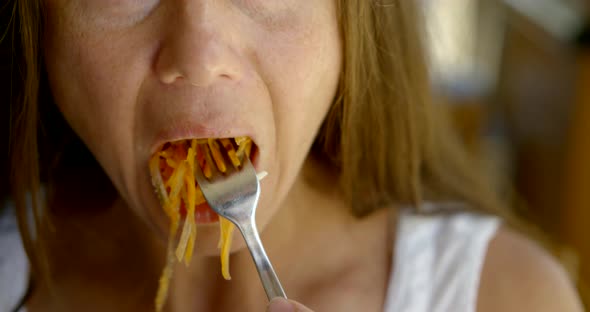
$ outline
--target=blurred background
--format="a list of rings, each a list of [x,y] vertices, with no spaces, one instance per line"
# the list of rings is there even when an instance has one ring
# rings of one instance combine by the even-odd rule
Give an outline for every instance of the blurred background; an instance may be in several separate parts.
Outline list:
[[[455,124],[469,148],[484,161],[494,174],[497,186],[512,202],[521,215],[538,224],[548,233],[563,243],[558,255],[575,278],[580,291],[585,297],[586,305],[590,307],[590,196],[590,0],[414,0],[421,2],[426,19],[425,41],[429,51],[429,61],[432,83],[438,95],[449,109]],[[0,189],[7,190],[7,151],[0,154]],[[0,51],[0,58],[9,58],[9,40],[5,40]],[[9,94],[10,82],[0,83],[0,94]],[[9,105],[0,105],[0,116],[9,115]],[[9,122],[1,122],[0,133],[8,133]],[[11,14],[10,10],[0,10],[1,15]],[[11,69],[0,67],[0,71],[6,72]]]
[[[431,79],[437,94],[448,107],[454,123],[471,151],[480,157],[492,172],[497,186],[523,217],[540,225],[544,231],[562,243],[557,253],[574,277],[587,306],[590,306],[590,196],[590,0],[421,0],[426,18],[425,42],[428,48]]]

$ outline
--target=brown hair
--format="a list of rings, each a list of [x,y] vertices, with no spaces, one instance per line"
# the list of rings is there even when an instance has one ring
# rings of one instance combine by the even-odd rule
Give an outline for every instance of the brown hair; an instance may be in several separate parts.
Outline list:
[[[19,69],[20,77],[12,77],[15,84],[14,98],[11,103],[12,107],[10,147],[11,153],[11,170],[10,181],[12,197],[15,203],[19,229],[25,250],[30,260],[33,274],[47,271],[44,262],[35,257],[37,250],[42,259],[45,254],[42,244],[34,244],[31,231],[40,228],[42,211],[39,200],[40,184],[40,172],[38,154],[38,141],[37,137],[40,117],[38,111],[38,104],[41,75],[41,38],[42,20],[41,1],[14,1],[13,14],[10,27],[12,28],[14,44],[14,56],[20,56],[12,66]],[[32,207],[34,219],[34,225],[29,224],[29,217],[28,198]],[[14,34],[18,31],[20,36]]]
[[[441,107],[432,103],[426,71],[423,60],[418,17],[414,1],[398,0],[369,1],[365,0],[339,0],[339,17],[344,49],[344,64],[337,97],[323,125],[314,149],[340,171],[343,190],[355,214],[361,216],[380,208],[397,204],[410,204],[418,208],[421,198],[467,202],[473,210],[509,218],[485,180],[456,139],[445,120]],[[39,228],[44,207],[37,202],[40,184],[40,171],[45,170],[45,157],[38,158],[39,146],[39,126],[44,117],[39,111],[39,89],[43,88],[41,51],[43,16],[40,1],[13,1],[15,10],[13,30],[20,26],[19,46],[15,47],[14,56],[21,56],[21,76],[17,82],[20,96],[13,100],[12,151],[12,187],[23,241],[35,273],[47,271],[42,265],[43,247],[37,240],[34,245],[29,228]],[[33,198],[34,225],[28,224],[27,193]]]
[[[339,95],[326,120],[321,136],[326,149],[324,155],[332,155],[332,160],[341,170],[342,183],[355,213],[359,215],[364,215],[378,208],[396,203],[407,203],[417,207],[422,197],[433,200],[467,201],[474,209],[489,213],[505,215],[483,175],[474,166],[447,124],[442,107],[433,104],[424,62],[419,17],[415,3],[411,1],[347,1],[340,2],[340,16],[344,47],[344,68],[341,78]]]

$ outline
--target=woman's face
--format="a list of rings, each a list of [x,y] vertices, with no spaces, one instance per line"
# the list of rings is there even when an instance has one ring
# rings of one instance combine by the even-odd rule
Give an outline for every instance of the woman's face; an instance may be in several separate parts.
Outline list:
[[[69,123],[95,156],[131,209],[161,234],[167,234],[168,221],[161,209],[150,184],[148,161],[155,150],[165,142],[189,138],[251,136],[260,151],[255,162],[257,169],[268,171],[269,175],[262,183],[262,195],[257,215],[259,227],[264,227],[278,208],[294,181],[336,92],[341,65],[341,49],[335,0],[45,0],[46,24],[44,39],[44,55],[51,87],[55,101]],[[217,225],[199,229],[199,239],[217,243]]]

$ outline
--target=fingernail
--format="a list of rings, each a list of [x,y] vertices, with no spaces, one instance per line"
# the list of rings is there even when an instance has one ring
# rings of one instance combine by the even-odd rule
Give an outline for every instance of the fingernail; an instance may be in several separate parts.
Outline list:
[[[287,300],[283,298],[278,297],[271,300],[267,310],[269,312],[295,312],[295,308],[294,305]]]

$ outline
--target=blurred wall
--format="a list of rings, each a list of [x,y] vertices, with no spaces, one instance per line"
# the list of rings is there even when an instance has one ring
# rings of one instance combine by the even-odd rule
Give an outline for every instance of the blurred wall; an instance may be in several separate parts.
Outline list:
[[[588,302],[590,270],[590,55],[586,49],[580,49],[579,39],[588,22],[588,0],[424,0],[427,26],[426,43],[430,50],[431,75],[435,89],[448,105],[453,114],[456,126],[470,149],[496,170],[495,180],[500,190],[508,193],[512,190],[514,206],[520,215],[537,224],[545,231],[565,244],[558,255],[572,275],[580,277],[578,285]]]

